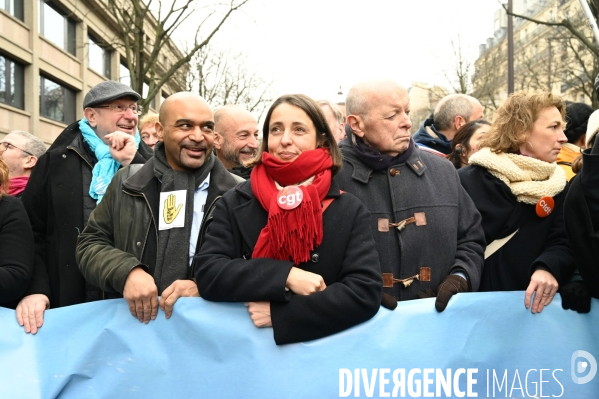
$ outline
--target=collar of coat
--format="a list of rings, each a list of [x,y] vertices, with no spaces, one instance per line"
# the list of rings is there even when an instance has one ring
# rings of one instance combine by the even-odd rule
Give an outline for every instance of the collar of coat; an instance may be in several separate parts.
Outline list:
[[[97,159],[89,147],[85,142],[82,135],[80,131],[76,136],[75,136],[71,142],[67,147],[67,149],[71,149],[75,151],[80,156],[92,167],[97,163]]]
[[[373,172],[373,170],[361,162],[356,155],[352,145],[347,138],[340,142],[339,146],[343,156],[344,161],[352,165],[353,169],[352,178],[362,183],[366,184],[368,183]],[[422,151],[416,146],[411,155],[405,163],[408,169],[418,176],[422,176],[427,168],[422,159]],[[404,165],[394,165],[391,167]]]

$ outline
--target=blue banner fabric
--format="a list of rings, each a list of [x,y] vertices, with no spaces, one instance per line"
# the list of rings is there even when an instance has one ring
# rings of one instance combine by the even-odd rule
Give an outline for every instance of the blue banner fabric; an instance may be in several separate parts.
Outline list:
[[[591,314],[580,314],[562,309],[559,294],[541,314],[533,314],[523,306],[524,292],[458,294],[453,298],[445,312],[436,313],[433,298],[403,302],[393,311],[382,308],[372,320],[344,332],[316,341],[280,346],[274,344],[272,328],[255,328],[243,304],[213,303],[196,298],[183,298],[176,303],[172,318],[167,320],[161,310],[156,320],[144,325],[132,317],[124,300],[103,301],[46,311],[44,327],[33,337],[17,324],[13,310],[0,309],[0,398],[321,398],[354,397],[555,397],[583,399],[599,397],[599,379],[596,360],[599,356],[599,300],[593,299]]]

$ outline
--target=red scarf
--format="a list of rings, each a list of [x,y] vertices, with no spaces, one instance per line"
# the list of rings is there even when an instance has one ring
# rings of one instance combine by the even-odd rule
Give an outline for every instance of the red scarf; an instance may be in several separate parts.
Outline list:
[[[24,191],[25,188],[29,179],[29,177],[14,177],[16,178],[11,178],[9,184],[8,194],[12,196],[15,196],[19,194]]]
[[[264,209],[268,211],[268,222],[261,232],[255,246],[252,258],[271,258],[279,260],[291,260],[297,265],[310,259],[310,251],[321,244],[323,236],[322,221],[322,201],[330,189],[333,163],[328,149],[322,147],[314,150],[304,151],[292,162],[283,162],[268,153],[264,152],[262,156],[262,163],[255,166],[251,175],[251,184],[253,193]],[[313,176],[315,177],[313,183],[307,186],[299,186],[303,195],[303,199],[299,206],[291,210],[285,210],[280,208],[277,202],[278,191],[275,185],[275,181],[282,186],[295,185]]]

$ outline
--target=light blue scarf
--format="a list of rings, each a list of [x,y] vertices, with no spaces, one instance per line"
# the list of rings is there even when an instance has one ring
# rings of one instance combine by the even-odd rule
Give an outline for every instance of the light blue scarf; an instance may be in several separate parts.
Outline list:
[[[110,147],[101,140],[89,124],[86,118],[79,120],[79,127],[84,139],[97,158],[97,162],[92,171],[92,178],[89,193],[92,198],[99,204],[103,197],[109,184],[121,165],[119,162],[113,159],[110,153]],[[139,148],[140,136],[137,130],[135,136],[136,148]]]

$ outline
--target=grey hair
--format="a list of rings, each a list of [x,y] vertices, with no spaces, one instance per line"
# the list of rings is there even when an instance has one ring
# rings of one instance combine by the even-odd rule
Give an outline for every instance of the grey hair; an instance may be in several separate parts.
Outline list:
[[[364,90],[364,86],[353,86],[349,91],[347,95],[346,102],[346,109],[347,115],[358,115],[363,116],[368,113],[369,109],[367,98],[367,90]]]
[[[451,94],[442,99],[437,106],[433,114],[433,118],[435,126],[438,130],[444,130],[451,129],[453,125],[453,122],[456,116],[460,116],[467,121],[469,120],[473,112],[473,101],[477,101],[473,97],[462,94]]]
[[[327,100],[320,100],[316,101],[319,106],[328,106],[332,111],[338,123],[344,123],[344,118],[342,113],[338,106]]]
[[[37,158],[40,158],[47,150],[46,146],[41,139],[27,132],[18,130],[15,130],[8,133],[18,135],[23,137],[28,140],[22,149],[32,154]]]

